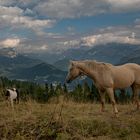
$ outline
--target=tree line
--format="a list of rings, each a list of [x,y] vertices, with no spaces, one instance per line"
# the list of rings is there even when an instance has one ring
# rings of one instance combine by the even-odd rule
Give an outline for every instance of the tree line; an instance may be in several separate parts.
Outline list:
[[[72,100],[76,102],[99,102],[100,100],[100,96],[98,93],[98,91],[94,84],[93,84],[89,86],[87,82],[85,82],[82,84],[78,84],[71,90],[68,89],[66,84],[61,85],[63,84],[59,83],[53,84],[44,83],[46,84],[40,84],[32,82],[25,81],[11,80],[5,77],[0,77],[0,100],[2,100],[4,96],[4,90],[7,88],[13,88],[13,87],[17,88],[20,94],[20,100],[27,101],[28,99],[32,99],[37,101],[38,102],[46,103],[47,102],[52,98],[55,97],[56,99],[60,97],[60,96],[64,96],[66,100]],[[127,103],[131,102],[132,95],[129,89],[126,92],[122,93],[118,90],[119,91],[115,91],[115,98],[118,103]],[[106,102],[109,103],[110,103],[109,97],[106,94]]]

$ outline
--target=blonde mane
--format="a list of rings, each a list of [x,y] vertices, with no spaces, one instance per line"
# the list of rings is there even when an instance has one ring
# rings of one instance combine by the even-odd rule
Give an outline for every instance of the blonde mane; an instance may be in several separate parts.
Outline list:
[[[95,70],[99,70],[99,69],[104,71],[108,71],[110,68],[110,67],[114,66],[113,65],[109,63],[99,62],[98,62],[94,60],[86,60],[82,61],[78,61],[77,65],[79,63],[80,64],[81,63],[85,65],[87,67],[92,70],[94,69]]]

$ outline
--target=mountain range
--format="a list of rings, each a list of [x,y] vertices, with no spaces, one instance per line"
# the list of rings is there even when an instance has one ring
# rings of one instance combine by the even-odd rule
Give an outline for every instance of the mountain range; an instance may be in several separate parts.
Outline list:
[[[121,44],[112,43],[108,44],[100,45],[89,48],[89,46],[86,50],[84,47],[84,51],[81,47],[81,49],[71,49],[63,52],[56,62],[52,64],[54,64],[57,67],[62,70],[68,70],[69,61],[72,60],[80,60],[89,59],[94,60],[92,59],[99,61],[111,63],[115,65],[117,65],[131,62],[135,63],[139,63],[140,65],[140,58],[139,60],[140,54],[140,45],[139,45]],[[61,57],[62,56],[64,57]]]
[[[99,61],[108,62],[113,64],[118,65],[131,62],[140,64],[140,45],[121,44],[111,43],[107,44],[95,46],[91,47],[83,46],[76,48],[71,48],[61,52],[57,53],[58,52],[51,53],[47,52],[42,54],[18,54],[14,49],[10,48],[8,48],[0,49],[0,76],[5,76],[11,79],[16,79],[23,80],[32,81],[40,83],[48,82],[49,83],[54,83],[59,82],[63,83],[65,80],[68,69],[69,61],[72,60],[76,60],[93,59]]]
[[[0,54],[0,76],[5,76],[11,79],[16,79],[24,81],[32,81],[42,83],[46,82],[50,83],[55,82],[62,82],[65,80],[66,72],[62,71],[58,69],[52,65],[45,63],[42,61],[38,59],[30,58],[24,55],[15,53],[14,54],[14,50],[10,49],[4,49],[4,51],[1,48],[0,52],[5,52]],[[13,56],[12,54],[13,54],[15,55]],[[13,52],[13,53],[9,53],[12,52]]]

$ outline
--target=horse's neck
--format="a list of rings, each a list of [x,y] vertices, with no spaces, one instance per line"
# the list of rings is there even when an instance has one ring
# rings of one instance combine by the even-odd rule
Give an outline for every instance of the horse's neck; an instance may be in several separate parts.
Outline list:
[[[8,90],[10,94],[10,96],[12,96],[16,94],[16,91],[14,91],[10,89],[8,89]]]
[[[93,79],[95,79],[96,75],[96,69],[94,65],[97,65],[95,63],[91,64],[86,62],[81,62],[78,67],[79,67],[83,74]]]

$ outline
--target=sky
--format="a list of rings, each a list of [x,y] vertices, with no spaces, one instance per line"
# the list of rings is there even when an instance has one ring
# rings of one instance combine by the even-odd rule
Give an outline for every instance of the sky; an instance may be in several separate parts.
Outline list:
[[[22,53],[34,53],[62,51],[74,47],[85,46],[90,47],[94,47],[95,45],[111,43],[118,43],[140,44],[140,0],[0,0],[0,48],[13,48]]]

